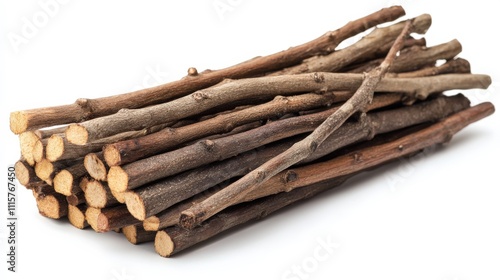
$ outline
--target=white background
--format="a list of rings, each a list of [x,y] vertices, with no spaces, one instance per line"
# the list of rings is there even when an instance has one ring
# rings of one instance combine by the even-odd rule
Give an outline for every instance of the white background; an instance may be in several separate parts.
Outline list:
[[[170,259],[161,258],[154,251],[152,244],[134,246],[116,233],[98,234],[88,230],[78,230],[67,223],[47,219],[38,215],[32,193],[19,186],[18,192],[17,273],[8,273],[6,259],[6,226],[0,226],[0,274],[12,279],[153,279],[207,278],[212,279],[374,279],[437,279],[441,280],[500,279],[500,194],[497,162],[500,156],[499,113],[460,132],[446,147],[415,160],[395,163],[351,180],[343,190],[330,192],[259,222],[224,235]],[[461,56],[470,60],[474,73],[491,74],[493,85],[486,91],[476,90],[465,92],[476,103],[487,101],[499,104],[497,37],[498,15],[492,3],[487,1],[365,1],[274,1],[217,0],[195,1],[67,1],[44,22],[42,5],[49,0],[31,1],[9,0],[0,3],[0,47],[1,181],[6,183],[6,168],[19,158],[18,138],[8,130],[8,116],[11,111],[70,103],[80,97],[100,97],[166,82],[182,77],[191,65],[201,70],[222,68],[259,55],[269,54],[315,38],[352,20],[392,4],[402,4],[410,17],[429,12],[433,17],[433,25],[426,36],[429,46],[457,38],[464,45]],[[314,253],[323,240],[329,239],[340,245],[323,260],[314,260]],[[6,189],[0,191],[0,216],[6,225]],[[26,21],[39,25],[28,37],[21,34]],[[230,5],[231,9],[218,13],[213,3]],[[26,39],[17,46],[9,41],[15,34]],[[292,274],[293,266],[300,267],[304,275]]]

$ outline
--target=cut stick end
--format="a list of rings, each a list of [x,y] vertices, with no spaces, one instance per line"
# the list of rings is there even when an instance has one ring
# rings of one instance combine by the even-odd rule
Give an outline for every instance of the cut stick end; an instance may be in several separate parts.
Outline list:
[[[100,232],[106,232],[110,231],[109,222],[108,218],[104,214],[100,213],[99,214],[97,218],[97,231]]]
[[[130,243],[134,244],[134,245],[138,243],[137,236],[137,227],[134,225],[130,225],[122,228],[122,231],[125,236]]]
[[[33,156],[33,160],[36,162],[40,162],[44,157],[44,146],[41,140],[37,140],[39,141],[36,141],[33,147],[32,152]]]
[[[20,134],[24,132],[28,129],[28,119],[24,112],[22,111],[18,111],[14,112],[10,112],[10,127],[11,131],[15,134]]]
[[[38,177],[43,180],[46,181],[50,179],[50,177],[54,170],[54,167],[52,163],[46,159],[42,159],[40,162],[36,163],[35,168],[35,172]]]
[[[182,228],[187,229],[192,229],[198,224],[198,220],[193,212],[188,210],[186,210],[182,212],[180,217],[179,220],[179,224]]]
[[[67,141],[76,145],[85,145],[88,141],[88,132],[86,128],[78,124],[73,124],[69,125],[65,132]]]
[[[121,161],[121,157],[120,153],[116,147],[112,145],[106,145],[103,149],[103,155],[105,160],[109,167],[110,166],[115,166],[119,165]]]
[[[91,154],[87,154],[84,158],[84,164],[85,168],[91,177],[97,180],[104,181],[108,180],[107,179],[107,170],[105,165],[104,164],[95,153],[89,153]]]
[[[47,140],[46,151],[46,157],[48,160],[53,162],[56,161],[63,155],[64,151],[64,141],[62,137],[60,135],[54,134]]]
[[[155,250],[160,256],[165,257],[169,257],[173,252],[175,248],[175,246],[172,240],[168,234],[164,231],[158,231],[155,237],[154,246],[155,246]]]
[[[126,192],[125,195],[125,201],[127,208],[132,215],[133,216],[137,219],[143,222],[146,218],[146,211],[144,203],[142,199],[137,193],[133,192]]]
[[[107,194],[105,189],[100,182],[93,180],[92,180],[88,182],[85,192],[85,198],[89,206],[97,208],[103,208],[106,206],[107,202]]]
[[[88,226],[88,224],[85,218],[85,214],[81,211],[79,207],[71,205],[68,205],[68,218],[70,223],[77,228],[82,229],[83,229]]]
[[[29,169],[27,168],[23,162],[19,161],[15,163],[14,168],[15,166],[15,171],[16,177],[20,184],[27,186],[29,183],[31,178]]]
[[[113,166],[109,169],[108,176],[108,183],[111,190],[116,193],[120,192],[124,192],[127,190],[128,182],[128,174],[119,166]]]
[[[73,183],[73,175],[67,170],[63,170],[56,174],[53,181],[55,191],[62,194],[66,196],[68,196],[72,195]]]
[[[98,217],[101,212],[101,210],[97,208],[92,207],[88,207],[86,211],[85,212],[85,217],[87,221],[94,231],[99,232],[100,232],[98,229]]]
[[[33,166],[35,163],[33,156],[33,149],[36,142],[40,140],[39,136],[35,133],[32,131],[28,131],[21,133],[19,136],[20,149],[22,157],[23,157],[30,166]]]
[[[45,217],[53,219],[59,219],[67,215],[67,204],[65,204],[53,195],[48,195],[43,197],[39,196],[37,199],[37,206],[40,214]]]
[[[159,229],[160,221],[158,217],[156,216],[152,216],[147,218],[143,221],[143,226],[146,231],[158,231]]]

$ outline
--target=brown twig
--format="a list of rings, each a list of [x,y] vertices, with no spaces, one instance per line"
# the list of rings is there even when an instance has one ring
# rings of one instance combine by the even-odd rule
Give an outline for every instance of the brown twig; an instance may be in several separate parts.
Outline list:
[[[128,225],[130,226],[125,226],[122,230],[122,232],[125,236],[129,242],[135,245],[142,243],[154,241],[156,234],[156,232],[151,231],[147,231],[141,226],[143,225]]]

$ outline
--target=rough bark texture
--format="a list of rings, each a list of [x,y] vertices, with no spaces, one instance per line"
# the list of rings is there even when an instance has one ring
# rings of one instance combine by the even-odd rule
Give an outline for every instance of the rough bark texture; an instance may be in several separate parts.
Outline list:
[[[135,245],[147,242],[151,242],[155,240],[156,232],[151,231],[147,231],[141,226],[143,225],[131,225],[123,228],[122,231],[125,236],[129,242]]]

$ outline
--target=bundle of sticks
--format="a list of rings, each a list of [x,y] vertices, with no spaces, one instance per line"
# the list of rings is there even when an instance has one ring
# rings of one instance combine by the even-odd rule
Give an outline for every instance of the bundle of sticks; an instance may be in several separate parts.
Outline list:
[[[402,7],[395,5],[350,22],[311,41],[268,56],[258,57],[224,69],[199,72],[194,68],[188,69],[188,75],[180,80],[130,93],[94,99],[79,99],[74,104],[11,112],[10,129],[19,135],[21,158],[15,165],[17,180],[33,192],[40,214],[55,219],[66,217],[73,226],[82,229],[89,226],[97,232],[119,231],[133,244],[154,241],[155,250],[162,256],[167,257],[238,225],[262,218],[280,209],[338,186],[352,176],[402,157],[410,157],[431,146],[449,142],[453,135],[468,125],[493,113],[495,108],[488,102],[472,106],[466,96],[445,94],[448,90],[487,88],[492,81],[488,75],[470,74],[470,64],[458,56],[462,47],[457,40],[428,47],[424,38],[416,39],[411,34],[424,34],[431,26],[431,17],[427,14],[381,27],[377,25],[397,20],[405,14]],[[364,32],[368,33],[356,42],[342,49],[336,48],[343,40]]]

